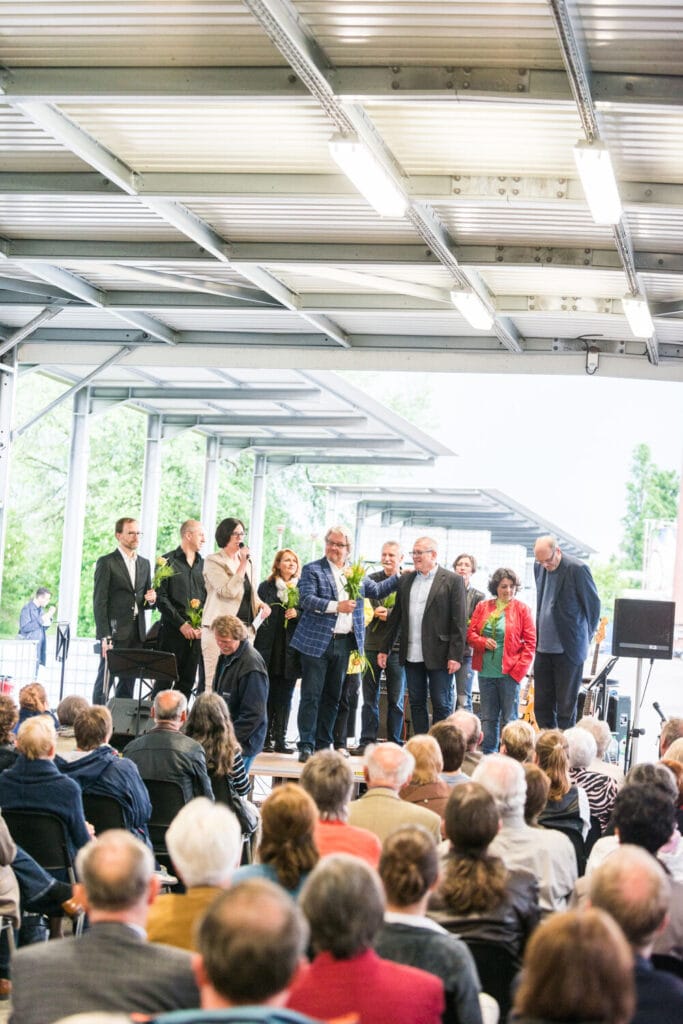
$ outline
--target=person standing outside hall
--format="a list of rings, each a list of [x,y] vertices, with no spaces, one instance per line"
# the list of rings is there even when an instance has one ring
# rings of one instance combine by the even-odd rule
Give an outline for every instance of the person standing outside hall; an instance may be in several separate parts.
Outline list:
[[[453,571],[462,577],[466,589],[467,609],[467,621],[469,626],[475,607],[485,599],[485,594],[471,585],[471,577],[477,570],[477,561],[473,554],[462,553],[457,556],[453,563]],[[457,705],[472,713],[472,689],[475,672],[472,667],[472,648],[468,646],[461,666],[456,675],[456,685]]]
[[[107,652],[112,648],[138,648],[143,646],[146,634],[145,607],[152,607],[156,601],[156,593],[151,586],[151,569],[149,561],[137,553],[141,534],[138,522],[131,517],[122,517],[115,523],[116,550],[99,558],[96,563],[94,578],[93,601],[96,635],[101,645],[101,658],[93,694],[93,704],[105,703],[104,682]],[[135,676],[120,675],[115,697],[132,697],[134,693]]]
[[[382,599],[397,588],[398,576],[390,577],[379,583],[366,576],[361,585],[361,596],[359,600],[350,599],[344,569],[351,547],[350,537],[342,526],[332,526],[325,535],[325,557],[304,565],[299,583],[300,601],[300,621],[291,644],[301,655],[302,669],[301,694],[298,717],[299,739],[299,761],[305,763],[314,751],[332,746],[334,725],[350,654],[355,649],[363,652],[365,628],[363,596]]]
[[[380,669],[385,668],[394,639],[400,628],[399,661],[405,667],[413,727],[416,734],[427,733],[429,729],[428,696],[432,702],[434,723],[447,718],[454,710],[454,676],[463,662],[467,619],[465,586],[461,577],[439,566],[436,541],[428,537],[420,537],[415,542],[412,555],[416,571],[401,575],[390,627],[377,659]]]
[[[535,562],[534,569],[537,593],[537,644],[534,668],[535,694],[535,715],[540,729],[566,729],[575,725],[577,699],[590,640],[597,627],[600,610],[600,600],[590,569],[579,560],[562,552],[556,538],[546,534],[536,541],[534,549]]]
[[[175,653],[178,675],[177,688],[181,690],[188,699],[194,686],[201,657],[201,629],[193,626],[188,619],[188,611],[192,606],[198,612],[203,608],[206,598],[206,588],[203,575],[203,558],[199,552],[205,541],[204,528],[200,522],[189,518],[180,526],[180,546],[163,556],[174,573],[162,581],[157,592],[157,608],[161,614],[161,624],[157,645],[159,650]],[[156,683],[155,693],[166,688],[166,683]]]
[[[36,661],[34,678],[37,679],[40,666],[46,665],[46,651],[47,647],[46,638],[47,630],[51,625],[55,610],[54,606],[47,607],[51,595],[49,590],[44,587],[39,587],[30,601],[21,608],[18,636],[23,638],[36,641]]]
[[[377,741],[379,728],[379,699],[381,670],[378,666],[377,659],[383,639],[388,630],[394,609],[386,606],[384,601],[372,599],[373,617],[366,627],[365,640],[365,652],[368,663],[363,675],[362,683],[363,703],[361,717],[362,726],[359,747],[353,752],[362,756],[366,746]],[[399,662],[397,637],[388,656],[385,670],[387,697],[387,739],[400,746],[403,742],[403,733],[405,681],[405,671]],[[398,573],[403,559],[401,548],[397,542],[388,541],[381,548],[381,570],[370,575],[370,579],[379,582]]]

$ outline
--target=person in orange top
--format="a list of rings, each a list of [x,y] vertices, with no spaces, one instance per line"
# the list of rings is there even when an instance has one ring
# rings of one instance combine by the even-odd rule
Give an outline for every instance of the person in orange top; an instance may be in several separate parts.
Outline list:
[[[349,853],[362,859],[374,869],[378,867],[381,851],[380,839],[367,829],[351,825],[346,821],[354,782],[352,770],[348,762],[339,752],[332,750],[320,750],[305,763],[300,780],[301,784],[317,805],[320,817],[315,827],[314,840],[321,858],[335,853]]]

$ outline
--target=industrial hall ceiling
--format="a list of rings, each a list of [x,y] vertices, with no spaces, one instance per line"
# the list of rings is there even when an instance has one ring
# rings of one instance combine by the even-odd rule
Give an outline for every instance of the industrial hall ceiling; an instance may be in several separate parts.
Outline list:
[[[208,371],[279,369],[461,371],[584,374],[680,380],[683,375],[683,14],[682,4],[643,0],[511,0],[455,2],[384,0],[80,0],[0,0],[0,352],[6,366],[38,367],[71,384],[98,376],[101,384],[137,380],[187,382]],[[593,171],[604,176],[602,198],[589,195]]]

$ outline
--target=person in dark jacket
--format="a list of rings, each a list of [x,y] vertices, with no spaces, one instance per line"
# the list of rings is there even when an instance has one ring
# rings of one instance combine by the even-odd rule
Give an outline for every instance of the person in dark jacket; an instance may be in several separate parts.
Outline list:
[[[131,760],[122,758],[109,744],[113,729],[112,717],[107,707],[93,706],[77,715],[74,726],[77,749],[67,758],[57,758],[57,765],[63,773],[78,783],[83,793],[111,797],[121,806],[126,829],[145,841],[149,839],[147,826],[152,810],[150,799],[137,767]]]
[[[204,543],[205,536],[202,524],[195,520],[187,520],[180,527],[181,543],[176,549],[162,556],[173,571],[173,575],[162,580],[157,591],[157,609],[161,614],[161,623],[157,644],[158,650],[175,653],[178,675],[177,686],[189,700],[201,661],[201,629],[192,625],[188,616],[190,608],[199,616],[206,599],[206,587],[203,575],[204,560],[199,552]],[[165,683],[156,684],[155,693],[165,688]],[[200,678],[203,684],[203,670]]]
[[[271,615],[262,623],[255,636],[254,647],[262,656],[267,668],[269,681],[267,738],[264,749],[289,754],[295,752],[286,746],[286,733],[290,715],[292,695],[296,681],[300,674],[300,661],[298,652],[290,645],[298,623],[298,611],[296,606],[289,607],[292,592],[298,596],[298,580],[300,573],[300,561],[293,549],[280,549],[275,556],[270,576],[258,586],[258,597],[271,608]]]
[[[249,642],[247,628],[237,616],[227,615],[216,619],[211,626],[220,652],[213,684],[215,689],[225,699],[232,718],[236,736],[241,746],[245,769],[247,774],[256,755],[262,751],[266,734],[267,718],[268,676],[264,660]]]
[[[477,570],[477,562],[475,556],[467,553],[460,553],[455,559],[452,567],[455,573],[463,579],[466,591],[467,621],[468,627],[474,610],[479,603],[485,599],[485,594],[471,585],[471,577]],[[467,646],[463,662],[456,674],[457,705],[472,713],[472,689],[475,672],[472,666],[472,648]]]

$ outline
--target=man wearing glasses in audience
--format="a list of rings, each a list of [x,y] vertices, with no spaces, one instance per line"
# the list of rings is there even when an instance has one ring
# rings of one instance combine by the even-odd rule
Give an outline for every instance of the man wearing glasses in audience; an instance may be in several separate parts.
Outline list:
[[[438,565],[437,544],[431,537],[417,538],[412,553],[415,571],[401,576],[397,590],[394,611],[389,621],[391,626],[383,641],[377,660],[380,668],[384,668],[396,634],[400,629],[399,662],[405,667],[412,723],[415,734],[425,734],[430,729],[428,699],[431,698],[434,724],[446,718],[454,711],[454,677],[464,659],[467,615],[466,608],[466,593],[462,578]]]
[[[344,569],[351,550],[351,539],[343,526],[333,526],[325,534],[325,557],[304,565],[299,583],[300,601],[300,620],[291,645],[301,653],[302,673],[300,703],[298,717],[299,741],[299,761],[305,763],[314,751],[334,746],[333,731],[343,683],[351,653],[355,650],[363,652],[365,627],[363,597],[382,599],[397,588],[398,576],[391,576],[378,583],[366,576],[361,586],[362,593],[358,600],[350,599]]]

